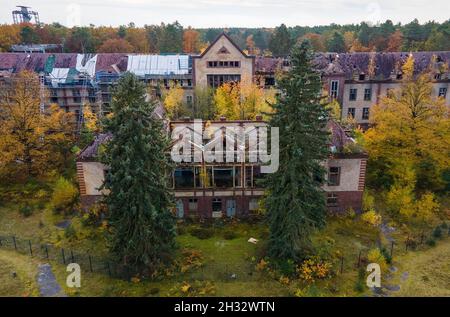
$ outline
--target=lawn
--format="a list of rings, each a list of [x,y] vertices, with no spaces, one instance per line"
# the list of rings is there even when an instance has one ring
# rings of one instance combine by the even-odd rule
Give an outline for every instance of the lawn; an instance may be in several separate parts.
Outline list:
[[[17,297],[26,296],[34,296],[38,295],[38,290],[36,282],[37,269],[37,265],[36,261],[27,256],[20,255],[12,252],[6,251],[0,249],[0,297],[5,296]],[[14,272],[16,276],[12,276]]]
[[[372,295],[367,289],[357,291],[355,287],[358,279],[358,260],[360,253],[363,259],[370,249],[377,247],[380,240],[387,245],[378,228],[365,224],[357,217],[329,217],[326,227],[316,233],[312,238],[316,250],[320,256],[332,259],[334,274],[328,279],[316,281],[312,286],[297,279],[285,281],[280,280],[280,273],[256,270],[257,263],[264,255],[268,234],[268,227],[263,223],[250,223],[243,221],[220,221],[206,226],[198,223],[179,223],[178,228],[176,260],[187,272],[182,274],[178,271],[169,272],[158,280],[149,282],[136,277],[129,281],[110,278],[107,274],[82,272],[82,287],[78,289],[69,289],[64,285],[67,274],[65,266],[50,260],[55,275],[67,294],[73,296],[265,296],[359,296]],[[79,217],[55,215],[46,207],[36,210],[27,218],[19,213],[17,205],[0,206],[0,235],[14,235],[34,241],[50,243],[58,247],[70,248],[80,253],[104,256],[106,252],[106,244],[101,229],[83,225]],[[448,295],[449,284],[444,281],[448,276],[450,259],[449,242],[439,241],[437,247],[433,248],[422,246],[419,251],[407,253],[399,249],[394,259],[394,265],[399,266],[399,272],[409,272],[410,278],[401,282],[401,291],[393,295],[414,296],[420,294],[427,295]],[[0,295],[22,296],[38,294],[35,284],[38,263],[43,261],[10,251],[1,251],[0,256]],[[67,237],[66,230],[54,226],[65,219],[71,220],[75,234]],[[212,231],[211,236],[200,239],[196,232],[200,227]],[[393,234],[399,239],[405,239],[402,229]],[[249,237],[258,239],[258,243],[254,244],[248,242]],[[18,272],[18,278],[12,279],[11,274],[12,270]],[[194,255],[193,265],[186,259]]]
[[[411,252],[396,259],[395,264],[398,265],[398,270],[396,275],[394,281],[400,285],[400,291],[392,294],[395,296],[405,296],[409,297],[420,296],[450,296],[450,239],[448,238],[437,243],[436,247],[418,252]]]

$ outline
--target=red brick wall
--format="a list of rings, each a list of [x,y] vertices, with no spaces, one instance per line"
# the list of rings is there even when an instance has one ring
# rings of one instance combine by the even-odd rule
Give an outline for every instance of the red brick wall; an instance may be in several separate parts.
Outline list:
[[[350,208],[351,208],[356,212],[361,212],[363,192],[361,191],[350,191],[348,192],[329,192],[326,194],[336,194],[338,199],[338,206],[334,207],[328,207],[328,209],[332,212],[344,212]]]

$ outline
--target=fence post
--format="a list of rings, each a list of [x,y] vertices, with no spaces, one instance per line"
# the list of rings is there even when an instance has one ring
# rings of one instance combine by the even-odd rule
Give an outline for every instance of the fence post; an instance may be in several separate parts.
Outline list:
[[[29,246],[30,256],[33,256],[32,249],[32,247],[31,240],[28,241],[29,243],[28,242]]]
[[[73,250],[69,251],[71,252],[71,262],[74,263],[75,263],[74,257]]]
[[[109,261],[107,261],[107,266],[109,275],[111,278],[111,270],[110,266]]]
[[[92,263],[91,255],[88,255],[90,270],[90,272],[93,272]]]
[[[361,261],[361,256],[362,250],[360,250],[359,253],[358,258],[358,262],[357,266],[359,269]]]
[[[15,236],[11,237],[13,238],[14,247],[17,252],[17,247],[16,240]]]
[[[48,247],[46,243],[45,248],[46,254],[46,258],[49,259]]]
[[[391,247],[390,254],[391,260],[393,256],[394,242],[395,241],[391,241]]]
[[[62,248],[61,250],[63,262],[63,264],[66,264],[65,257],[64,249]]]
[[[341,258],[341,263],[340,272],[342,275],[343,271],[344,259],[343,255]]]

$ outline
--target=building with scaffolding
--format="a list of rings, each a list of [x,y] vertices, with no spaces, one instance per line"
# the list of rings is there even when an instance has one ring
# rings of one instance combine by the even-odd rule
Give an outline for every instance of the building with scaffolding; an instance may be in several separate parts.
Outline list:
[[[50,92],[45,104],[56,103],[64,109],[75,113],[78,122],[82,121],[82,105],[89,103],[94,111],[100,114],[108,113],[111,99],[111,89],[123,73],[127,71],[134,73],[151,88],[148,93],[160,98],[163,89],[169,89],[176,84],[184,90],[183,102],[190,108],[195,98],[194,91],[196,87],[216,87],[223,83],[233,81],[253,82],[264,88],[277,87],[277,74],[290,70],[290,58],[255,56],[248,56],[223,32],[201,55],[173,54],[161,54],[157,55],[141,54],[110,53],[88,54],[66,53],[0,53],[0,80],[4,80],[22,70],[34,71],[44,78],[43,84]],[[341,104],[341,117],[351,116],[363,127],[367,127],[370,119],[370,108],[391,91],[399,87],[402,81],[401,67],[410,53],[317,53],[313,63],[322,78],[324,93]],[[428,69],[434,74],[433,95],[445,99],[450,106],[450,73],[447,66],[450,62],[450,52],[413,52],[416,74]]]

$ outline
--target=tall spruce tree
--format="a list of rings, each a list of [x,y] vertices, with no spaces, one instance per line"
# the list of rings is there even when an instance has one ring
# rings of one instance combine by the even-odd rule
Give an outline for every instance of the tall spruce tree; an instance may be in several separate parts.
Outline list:
[[[110,252],[121,266],[129,272],[151,273],[169,258],[174,245],[175,229],[174,217],[170,211],[172,200],[167,184],[166,170],[171,167],[165,154],[169,141],[163,129],[162,121],[154,117],[155,104],[145,101],[145,87],[132,73],[126,73],[120,80],[113,93],[112,106],[113,116],[106,121],[106,130],[112,133],[113,137],[106,147],[105,161],[110,167],[105,183],[105,188],[111,190],[106,199],[110,214]]]
[[[323,226],[325,222],[326,207],[324,194],[321,187],[324,174],[324,170],[321,164],[328,156],[328,134],[326,127],[328,116],[328,112],[320,102],[320,92],[321,86],[319,74],[312,69],[313,54],[309,42],[305,41],[299,46],[294,47],[291,54],[292,69],[289,73],[280,83],[281,94],[274,106],[275,112],[270,121],[270,126],[279,127],[280,137],[279,149],[280,153],[280,166],[277,172],[269,175],[266,182],[267,190],[266,204],[270,235],[268,246],[269,256],[280,259],[302,260],[311,250],[310,235],[314,229]]]

